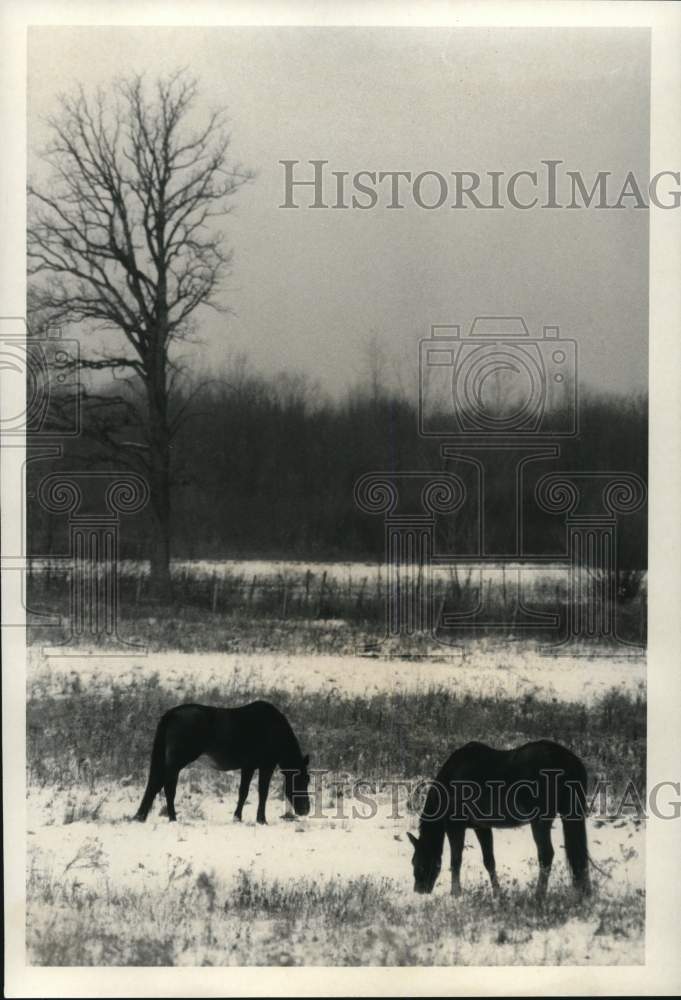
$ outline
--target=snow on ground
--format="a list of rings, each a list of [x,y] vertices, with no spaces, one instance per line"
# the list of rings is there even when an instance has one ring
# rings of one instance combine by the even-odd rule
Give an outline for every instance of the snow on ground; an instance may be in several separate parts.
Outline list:
[[[199,779],[181,778],[177,803],[179,822],[171,824],[155,809],[144,826],[127,820],[135,810],[139,790],[118,787],[109,793],[96,821],[62,822],[72,805],[67,791],[34,790],[29,797],[28,838],[33,870],[48,872],[63,888],[72,882],[104,894],[106,885],[151,896],[178,893],[205,871],[229,894],[244,873],[259,881],[300,885],[306,882],[321,885],[331,880],[348,887],[358,878],[389,879],[392,896],[402,906],[420,906],[424,898],[413,895],[408,830],[416,828],[416,819],[400,807],[396,818],[390,796],[377,796],[377,814],[369,819],[352,817],[353,800],[323,800],[322,815],[284,823],[282,799],[270,796],[267,827],[254,824],[255,796],[252,792],[241,824],[232,823],[233,793],[221,800],[210,793],[206,771]],[[594,909],[569,917],[569,924],[531,932],[518,955],[517,944],[510,941],[508,954],[492,949],[483,932],[459,958],[460,962],[480,963],[512,961],[528,964],[559,964],[568,946],[570,963],[642,963],[644,941],[604,934]],[[628,818],[610,822],[589,823],[589,848],[595,861],[613,876],[609,879],[593,874],[597,896],[615,898],[645,887],[644,824]],[[498,874],[511,903],[514,894],[534,884],[537,872],[536,851],[529,827],[494,832]],[[462,873],[463,896],[488,885],[475,836],[468,831]],[[571,889],[562,846],[560,822],[554,825],[553,840],[556,854],[549,892],[570,897]],[[449,858],[446,846],[442,872],[433,897],[445,903],[449,893]],[[357,812],[365,816],[369,808],[357,802]]]
[[[171,571],[174,576],[188,575],[193,578],[240,577],[249,582],[253,580],[284,579],[292,583],[301,582],[308,576],[310,581],[325,578],[329,582],[358,585],[364,580],[371,586],[386,578],[388,568],[384,560],[370,562],[348,561],[323,562],[295,560],[245,559],[199,560],[171,560]],[[474,560],[458,557],[455,563],[434,564],[433,569],[436,579],[455,578],[463,585],[479,586],[481,581],[511,585],[516,578],[529,590],[550,584],[566,583],[569,570],[569,561],[535,561],[488,563],[482,564]],[[118,571],[121,577],[149,576],[149,562],[142,560],[119,560]],[[32,559],[30,568],[36,572],[45,571],[48,567],[57,572],[64,569],[59,560]],[[647,572],[642,574],[642,587],[647,585]],[[589,570],[589,576],[593,578],[593,571]]]
[[[384,559],[371,562],[351,561],[333,561],[327,562],[296,560],[257,559],[175,560],[171,561],[171,573],[180,575],[187,573],[193,577],[228,576],[243,576],[250,580],[254,577],[278,577],[297,578],[309,574],[319,577],[325,574],[328,580],[347,582],[349,578],[355,581],[366,578],[369,583],[385,576],[387,568]],[[521,569],[529,575],[539,574],[552,579],[559,573],[565,574],[565,563],[540,561],[534,562],[485,564],[483,572],[495,574],[514,573]],[[149,560],[119,560],[118,567],[121,575],[149,575]],[[456,562],[457,573],[465,575],[481,571],[481,564],[472,559]],[[49,567],[57,570],[60,565],[59,561],[44,558],[31,560],[31,568],[36,571],[42,571]]]
[[[340,695],[363,696],[392,691],[417,691],[435,687],[449,688],[460,695],[509,697],[514,698],[526,696],[589,703],[613,688],[634,695],[645,688],[645,660],[640,657],[546,657],[520,645],[502,650],[480,644],[463,658],[442,656],[413,661],[346,655],[340,656],[268,653],[200,653],[150,652],[145,656],[106,657],[95,653],[71,658],[49,657],[31,649],[29,661],[29,683],[34,690],[56,693],[63,689],[65,680],[78,678],[81,684],[107,686],[113,683],[124,686],[157,673],[162,685],[176,689],[180,699],[184,688],[195,686],[230,687],[236,685],[307,692],[336,690]]]
[[[416,817],[402,805],[394,816],[390,796],[376,795],[376,813],[367,819],[367,805],[325,790],[320,815],[285,823],[278,776],[268,803],[268,827],[254,824],[256,790],[253,786],[242,824],[233,824],[237,774],[219,789],[211,772],[199,763],[181,774],[177,799],[179,822],[172,824],[159,814],[160,800],[145,825],[130,822],[143,791],[125,779],[114,785],[29,788],[27,820],[34,960],[53,964],[77,930],[81,904],[90,888],[102,923],[90,931],[95,964],[155,964],[146,953],[118,951],[127,904],[119,895],[128,891],[133,906],[146,899],[161,914],[152,930],[158,938],[170,926],[159,964],[210,962],[214,964],[277,963],[283,947],[287,962],[311,964],[322,953],[325,965],[336,960],[322,941],[310,951],[310,928],[321,923],[315,912],[309,925],[291,923],[290,916],[232,915],[217,904],[214,918],[192,903],[197,936],[186,923],[173,924],[175,909],[182,914],[183,892],[195,892],[200,880],[217,887],[218,902],[237,894],[244,878],[294,888],[337,885],[342,891],[356,893],[357,880],[368,879],[378,888],[387,879],[388,902],[406,917],[392,932],[379,909],[368,914],[366,926],[380,930],[341,932],[363,962],[397,964],[637,964],[645,961],[640,896],[645,887],[645,824],[632,818],[588,820],[591,857],[611,878],[594,873],[595,904],[566,910],[564,919],[543,925],[514,904],[535,881],[538,862],[530,829],[495,830],[495,855],[505,898],[481,915],[480,900],[489,900],[489,887],[476,838],[468,832],[462,874],[464,897],[452,904],[449,897],[449,854],[446,846],[442,872],[432,898],[413,894],[408,833],[416,828]],[[182,701],[189,687],[239,690],[248,687],[365,697],[380,693],[444,687],[462,695],[592,702],[614,687],[633,696],[645,690],[645,660],[641,657],[544,657],[522,642],[502,648],[482,642],[470,644],[464,657],[437,655],[411,661],[387,656],[152,652],[112,658],[97,652],[71,658],[46,656],[34,647],[29,654],[28,686],[36,696],[64,694],[76,685],[107,690],[114,684],[126,687],[154,675]],[[553,824],[556,854],[548,899],[572,899],[559,822]],[[445,937],[432,946],[426,938],[412,946],[414,925],[426,916],[444,928]],[[218,932],[215,945],[204,943],[213,919]],[[461,913],[458,930],[450,928],[450,912]],[[97,953],[97,939],[115,952]],[[250,944],[234,944],[242,929]]]
[[[190,861],[195,870],[210,869],[227,879],[244,869],[266,879],[339,877],[347,880],[370,875],[395,879],[411,894],[411,849],[405,832],[417,832],[417,818],[408,814],[401,796],[397,808],[390,794],[369,795],[372,806],[350,796],[332,801],[328,794],[310,816],[284,822],[284,800],[271,796],[268,802],[268,825],[255,824],[256,790],[252,788],[241,824],[232,821],[237,789],[225,796],[210,795],[210,769],[201,766],[190,769],[199,779],[202,791],[191,791],[189,773],[179,781],[176,805],[179,821],[171,824],[161,812],[162,794],[145,824],[126,822],[134,813],[143,789],[110,792],[96,822],[80,821],[63,824],[60,807],[68,811],[70,794],[32,790],[29,800],[28,830],[31,847],[39,853],[48,852],[57,870],[68,865],[88,838],[98,837],[107,856],[109,873],[118,885],[166,877],[168,856]],[[617,862],[617,890],[604,883],[610,891],[645,887],[643,822],[623,816],[619,819],[590,821],[589,846],[595,863],[606,869]],[[500,880],[509,884],[515,878],[522,884],[533,884],[537,873],[536,851],[529,827],[494,831],[495,852]],[[462,875],[463,886],[487,882],[476,838],[469,831]],[[561,884],[570,881],[564,859],[561,823],[557,820],[552,836],[556,855],[553,878]],[[447,848],[437,892],[449,892]]]

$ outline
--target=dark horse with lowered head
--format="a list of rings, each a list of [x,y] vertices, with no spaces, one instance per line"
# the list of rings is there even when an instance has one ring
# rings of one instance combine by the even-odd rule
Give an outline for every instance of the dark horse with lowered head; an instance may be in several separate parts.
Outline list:
[[[471,742],[452,753],[429,787],[420,819],[419,837],[408,834],[413,846],[414,890],[420,893],[431,893],[440,871],[445,834],[449,840],[451,855],[451,893],[460,896],[460,872],[466,828],[474,829],[481,847],[483,862],[489,874],[494,895],[499,891],[493,848],[493,828],[507,828],[530,823],[538,853],[539,875],[536,891],[538,898],[545,896],[554,852],[551,841],[551,827],[556,816],[561,815],[567,858],[575,887],[582,896],[590,892],[586,827],[585,823],[587,776],[584,765],[574,753],[557,743],[541,739],[510,750],[498,750],[478,742]]]
[[[205,753],[219,770],[241,770],[241,780],[234,819],[240,821],[254,771],[259,770],[257,823],[266,824],[265,807],[272,775],[277,764],[284,774],[284,791],[297,816],[308,815],[310,807],[308,792],[309,778],[308,767],[309,757],[302,755],[298,741],[287,719],[276,707],[266,701],[257,701],[238,708],[217,708],[194,704],[184,704],[167,711],[158,723],[152,750],[148,784],[135,818],[144,822],[158,792],[164,788],[169,821],[176,819],[174,802],[179,771]]]

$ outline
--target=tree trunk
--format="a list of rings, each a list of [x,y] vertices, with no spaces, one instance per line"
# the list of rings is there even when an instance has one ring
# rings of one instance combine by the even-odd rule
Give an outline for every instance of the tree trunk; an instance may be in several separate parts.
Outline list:
[[[153,476],[150,485],[152,516],[154,521],[150,545],[150,581],[152,598],[165,603],[171,600],[170,557],[170,488],[168,476]]]
[[[161,363],[147,385],[149,399],[150,437],[150,499],[154,523],[150,543],[150,585],[153,599],[166,603],[171,599],[170,557],[171,541],[171,521],[170,432],[168,424],[168,404],[165,377],[165,366]]]

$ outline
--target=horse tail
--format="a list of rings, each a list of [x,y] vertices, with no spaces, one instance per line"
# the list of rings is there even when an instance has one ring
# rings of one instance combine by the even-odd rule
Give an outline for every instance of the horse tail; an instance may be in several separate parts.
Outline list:
[[[584,766],[580,760],[576,769],[576,778],[569,782],[568,804],[564,803],[561,813],[567,859],[572,873],[574,884],[585,895],[590,893],[589,870],[588,866],[590,859],[588,850],[586,826],[587,804],[586,800],[587,774]]]
[[[587,843],[586,824],[584,818],[568,817],[563,817],[562,821],[567,859],[572,873],[574,884],[587,894],[589,890],[589,872],[588,868],[589,856]]]
[[[159,722],[156,731],[152,749],[149,774],[146,788],[135,818],[141,822],[145,821],[156,796],[163,786],[165,766],[165,743],[167,718],[165,714]]]

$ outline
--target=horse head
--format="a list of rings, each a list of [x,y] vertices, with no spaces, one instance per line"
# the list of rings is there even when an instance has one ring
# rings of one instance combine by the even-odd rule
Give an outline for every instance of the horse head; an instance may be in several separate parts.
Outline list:
[[[423,839],[408,833],[408,837],[414,848],[414,853],[412,859],[412,864],[414,875],[414,889],[416,893],[427,894],[432,892],[441,869],[441,859],[437,857]]]
[[[284,773],[284,788],[286,796],[298,816],[308,815],[310,811],[310,801],[308,792],[309,780],[308,766],[309,762],[309,754],[301,758],[300,766],[292,768],[285,768]]]

